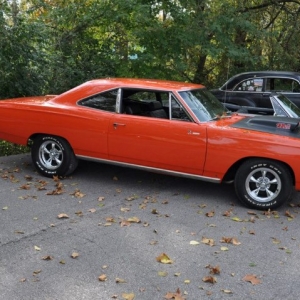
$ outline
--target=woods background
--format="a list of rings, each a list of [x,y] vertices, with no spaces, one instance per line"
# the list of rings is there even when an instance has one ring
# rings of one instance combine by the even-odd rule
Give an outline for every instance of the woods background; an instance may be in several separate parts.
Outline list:
[[[254,0],[164,0],[160,1],[140,0],[0,0],[0,98],[61,93],[89,79],[108,77],[137,77],[167,79],[203,83],[209,88],[219,87],[229,77],[239,72],[251,70],[283,70],[300,71],[299,51],[300,37],[299,23],[300,1]]]

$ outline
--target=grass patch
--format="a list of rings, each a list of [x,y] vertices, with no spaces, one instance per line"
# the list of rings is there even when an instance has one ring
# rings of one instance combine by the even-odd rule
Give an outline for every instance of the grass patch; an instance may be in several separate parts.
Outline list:
[[[15,144],[0,140],[0,156],[6,156],[19,154],[26,153],[30,152],[30,148],[28,147]]]

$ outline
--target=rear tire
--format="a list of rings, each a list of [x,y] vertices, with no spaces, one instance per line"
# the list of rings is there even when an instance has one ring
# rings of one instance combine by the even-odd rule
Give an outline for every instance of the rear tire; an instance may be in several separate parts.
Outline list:
[[[71,174],[76,168],[78,164],[78,161],[71,147],[68,142],[64,139],[56,136],[40,136],[35,139],[31,148],[31,154],[33,163],[38,172],[42,175],[47,177],[60,176],[66,176]]]
[[[292,176],[287,167],[282,163],[266,159],[252,159],[243,163],[238,170],[235,177],[235,188],[237,196],[242,203],[250,207],[257,209],[273,209],[278,207],[290,199],[294,190]]]

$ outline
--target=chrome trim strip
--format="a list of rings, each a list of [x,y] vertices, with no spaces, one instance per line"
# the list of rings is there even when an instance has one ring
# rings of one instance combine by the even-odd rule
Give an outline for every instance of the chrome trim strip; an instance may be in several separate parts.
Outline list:
[[[116,165],[118,166],[129,167],[137,169],[149,171],[151,172],[164,174],[193,179],[205,181],[215,183],[221,183],[221,179],[219,178],[215,178],[197,175],[193,174],[185,173],[174,171],[157,168],[150,167],[132,164],[123,162],[119,162],[105,159],[96,158],[80,155],[76,155],[77,158],[84,160],[99,162]]]

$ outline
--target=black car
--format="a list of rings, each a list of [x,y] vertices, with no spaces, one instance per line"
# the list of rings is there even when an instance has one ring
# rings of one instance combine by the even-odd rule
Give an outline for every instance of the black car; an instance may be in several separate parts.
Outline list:
[[[258,71],[254,72],[247,72],[236,75],[229,79],[223,86],[218,89],[210,90],[219,100],[224,103],[227,108],[233,111],[238,110],[240,106],[244,106],[251,107],[253,113],[273,114],[272,105],[270,99],[270,94],[276,92],[284,95],[287,97],[299,107],[300,107],[300,73],[284,71]]]

